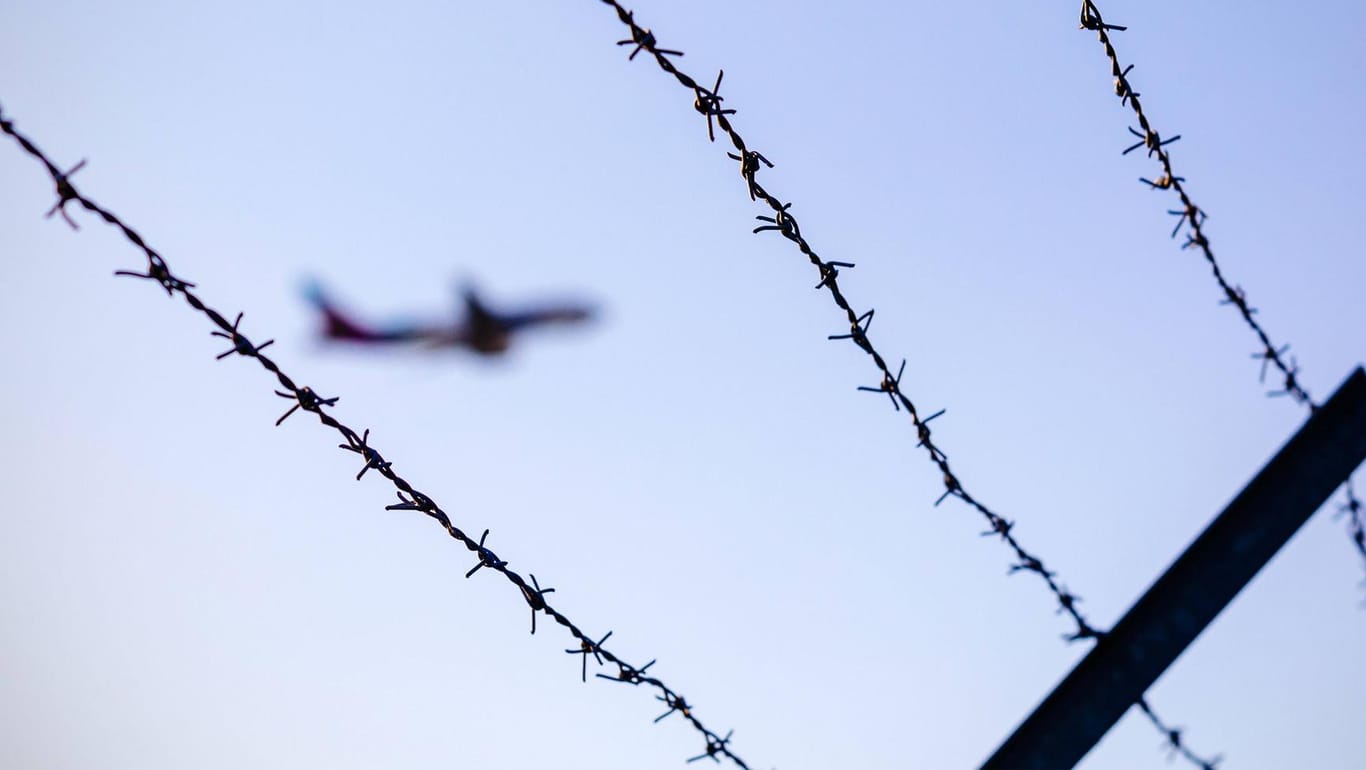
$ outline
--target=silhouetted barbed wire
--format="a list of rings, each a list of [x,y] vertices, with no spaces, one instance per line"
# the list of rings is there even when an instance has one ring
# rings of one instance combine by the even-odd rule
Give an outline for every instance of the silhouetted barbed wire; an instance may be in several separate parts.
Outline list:
[[[162,287],[170,297],[179,292],[190,306],[207,317],[219,328],[210,334],[230,340],[232,348],[217,356],[218,361],[233,354],[256,359],[264,369],[274,374],[283,390],[274,393],[294,403],[275,422],[277,427],[298,410],[314,413],[322,424],[338,431],[346,441],[339,448],[358,454],[364,463],[356,477],[358,481],[371,469],[396,486],[399,502],[386,506],[386,510],[418,511],[437,521],[450,535],[480,559],[466,574],[467,579],[483,568],[499,573],[518,589],[531,610],[533,635],[537,612],[543,612],[567,630],[580,646],[565,652],[582,656],[581,677],[585,682],[589,655],[601,666],[605,662],[618,666],[615,675],[595,674],[600,678],[637,686],[644,684],[658,690],[656,698],[669,708],[655,723],[676,712],[705,738],[704,752],[686,761],[693,762],[707,757],[719,763],[722,755],[744,770],[750,768],[729,746],[733,730],[722,737],[705,726],[693,713],[693,706],[661,680],[645,673],[656,661],[640,667],[632,666],[603,646],[611,631],[596,641],[544,599],[554,588],[542,589],[533,575],[529,584],[486,544],[490,531],[486,529],[477,541],[458,528],[432,498],[412,487],[369,442],[370,430],[359,434],[323,410],[339,401],[338,397],[322,397],[309,387],[297,385],[272,359],[261,353],[273,340],[255,346],[240,330],[241,312],[232,323],[190,291],[196,285],[174,276],[165,260],[139,234],[117,216],[83,195],[72,185],[71,176],[86,165],[85,159],[64,172],[24,135],[18,132],[0,109],[0,131],[11,137],[30,155],[43,164],[55,183],[58,200],[45,216],[59,214],[74,229],[80,229],[65,206],[74,202],[120,230],[126,239],[143,252],[148,262],[145,274],[121,269],[114,274],[150,280]]]
[[[1282,388],[1269,392],[1270,396],[1290,396],[1295,402],[1305,404],[1311,413],[1320,407],[1298,381],[1299,367],[1293,356],[1287,356],[1290,345],[1276,346],[1254,316],[1257,311],[1251,307],[1241,286],[1230,285],[1216,259],[1204,228],[1205,211],[1193,202],[1184,185],[1185,178],[1176,175],[1167,146],[1181,135],[1162,140],[1143,109],[1139,93],[1134,91],[1128,75],[1135,65],[1123,66],[1111,41],[1110,31],[1125,31],[1127,27],[1105,23],[1093,0],[1082,0],[1079,28],[1096,31],[1111,65],[1115,93],[1121,100],[1121,105],[1131,107],[1142,130],[1128,129],[1139,141],[1123,150],[1123,155],[1144,146],[1149,157],[1156,156],[1161,168],[1161,175],[1154,180],[1140,178],[1140,182],[1155,190],[1173,190],[1179,198],[1181,208],[1167,212],[1179,218],[1172,232],[1173,239],[1185,228],[1187,237],[1181,249],[1197,248],[1209,265],[1212,274],[1224,295],[1220,303],[1234,307],[1257,337],[1262,348],[1251,357],[1262,362],[1259,381],[1264,383],[1269,366],[1274,366],[1283,378]],[[1349,534],[1366,567],[1366,524],[1363,520],[1362,503],[1356,496],[1350,479],[1343,486],[1345,501],[1339,509],[1349,517]]]
[[[1146,698],[1141,698],[1136,705],[1145,716],[1164,737],[1166,747],[1172,752],[1172,756],[1179,755],[1204,770],[1213,770],[1222,759],[1222,755],[1216,755],[1211,759],[1207,760],[1195,754],[1184,744],[1183,737],[1184,732],[1183,728],[1169,726],[1161,720],[1148,704]]]
[[[854,268],[854,263],[822,259],[802,234],[796,218],[790,211],[792,202],[784,203],[760,185],[756,178],[762,164],[770,168],[775,165],[758,151],[750,149],[729,118],[737,110],[721,107],[724,98],[718,93],[725,71],[719,70],[714,86],[709,89],[678,68],[670,57],[683,57],[682,51],[659,48],[655,33],[637,23],[632,13],[616,0],[600,0],[614,9],[620,21],[630,29],[630,37],[616,44],[634,46],[627,60],[634,60],[641,51],[649,53],[660,68],[694,93],[694,109],[706,119],[709,139],[715,141],[717,130],[729,139],[738,153],[727,153],[728,157],[737,161],[751,200],[761,201],[771,209],[772,216],[760,215],[755,218],[764,223],[752,229],[754,233],[773,231],[793,242],[817,269],[821,278],[815,289],[826,288],[837,306],[845,312],[850,331],[828,336],[832,340],[851,340],[871,358],[882,379],[876,386],[859,386],[860,391],[887,394],[896,411],[905,410],[915,429],[920,443],[941,473],[945,491],[935,502],[936,506],[949,496],[958,498],[982,515],[990,528],[981,535],[998,538],[1012,550],[1016,560],[1007,572],[1032,572],[1040,577],[1057,602],[1058,612],[1069,616],[1077,627],[1063,637],[1070,642],[1100,638],[1106,633],[1092,626],[1075,607],[1080,598],[1068,590],[1039,558],[1025,550],[1013,534],[1015,523],[998,514],[972,496],[952,470],[946,453],[933,442],[928,423],[945,412],[941,409],[923,419],[913,401],[902,391],[901,380],[905,366],[904,359],[894,376],[886,358],[873,345],[867,333],[875,312],[871,309],[861,314],[854,309],[837,284],[840,269]],[[1144,699],[1137,704],[1164,733],[1173,749],[1185,752],[1177,734],[1164,729]],[[1184,753],[1203,768],[1212,769],[1214,764]]]

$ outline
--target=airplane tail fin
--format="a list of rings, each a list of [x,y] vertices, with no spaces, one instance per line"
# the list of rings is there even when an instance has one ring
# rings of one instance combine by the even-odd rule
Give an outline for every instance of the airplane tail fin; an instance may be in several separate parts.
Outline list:
[[[324,291],[320,283],[311,280],[305,287],[305,297],[323,314],[324,324],[324,336],[331,339],[348,340],[372,340],[376,335],[339,310]]]
[[[461,297],[470,323],[477,323],[490,319],[492,315],[480,298],[477,290],[471,283],[466,283],[461,288]]]

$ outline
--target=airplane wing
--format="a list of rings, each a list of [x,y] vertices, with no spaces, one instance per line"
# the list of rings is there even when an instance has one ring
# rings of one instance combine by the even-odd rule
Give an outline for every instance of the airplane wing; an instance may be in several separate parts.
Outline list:
[[[565,304],[567,305],[547,306],[501,316],[501,320],[509,331],[513,331],[528,327],[547,324],[581,322],[592,318],[592,310],[586,306]]]

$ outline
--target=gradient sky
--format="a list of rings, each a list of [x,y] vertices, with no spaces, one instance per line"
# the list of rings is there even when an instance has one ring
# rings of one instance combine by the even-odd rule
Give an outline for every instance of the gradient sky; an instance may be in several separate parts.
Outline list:
[[[336,410],[469,531],[488,529],[500,556],[554,588],[555,606],[681,691],[755,768],[966,767],[982,761],[1084,653],[1036,579],[1005,576],[1010,557],[963,504],[931,505],[942,490],[907,421],[882,397],[855,391],[878,377],[854,345],[825,341],[845,326],[810,265],[780,236],[750,234],[759,207],[682,89],[645,59],[627,63],[621,24],[601,3],[92,3],[0,1],[0,103],[17,125],[64,165],[89,158],[77,186],[136,226],[208,302],[244,324],[298,380],[341,400]],[[271,425],[286,406],[258,366],[221,353],[206,321],[148,284],[109,276],[144,262],[115,232],[84,216],[80,233],[50,219],[51,181],[11,141],[0,147],[0,425],[0,694],[0,766],[24,769],[681,767],[702,742],[642,691],[580,677],[569,639],[546,622],[533,638],[521,596],[486,572],[464,580],[473,559],[421,516],[383,511],[394,493],[309,419]],[[699,80],[725,67],[723,94],[745,139],[778,165],[762,175],[824,257],[859,263],[840,283],[857,306],[878,309],[870,335],[881,350],[907,358],[906,392],[927,411],[948,407],[934,433],[974,495],[1015,521],[1020,539],[1059,572],[1095,625],[1109,626],[1299,426],[1304,411],[1258,386],[1254,337],[1220,298],[1202,260],[1168,237],[1174,198],[1139,185],[1155,164],[1134,153],[1096,36],[1077,30],[1077,4],[692,2],[636,4],[636,14]],[[1366,192],[1366,84],[1359,74],[1366,10],[1360,3],[1103,3],[1149,111],[1208,219],[1212,246],[1276,340],[1292,342],[1310,392],[1324,399],[1366,355]],[[1366,676],[1362,565],[1327,505],[1150,691],[1151,702],[1201,753],[1225,753],[1227,768],[1360,767]],[[315,276],[368,316],[451,314],[460,280],[475,279],[495,303],[572,294],[604,309],[595,327],[536,336],[496,363],[461,355],[360,355],[323,348],[299,286]],[[1089,770],[1167,766],[1159,734],[1131,712],[1082,763]]]

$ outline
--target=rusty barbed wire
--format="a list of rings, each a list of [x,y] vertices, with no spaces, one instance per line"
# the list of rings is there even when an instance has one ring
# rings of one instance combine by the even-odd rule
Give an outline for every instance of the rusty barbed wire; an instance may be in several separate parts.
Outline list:
[[[1294,357],[1287,355],[1291,345],[1276,346],[1263,327],[1254,316],[1258,310],[1250,305],[1243,287],[1230,284],[1215,256],[1204,228],[1206,212],[1193,202],[1184,185],[1186,179],[1176,174],[1166,145],[1179,139],[1179,134],[1163,141],[1153,126],[1132,86],[1129,75],[1135,65],[1122,66],[1110,35],[1110,31],[1125,31],[1127,27],[1105,23],[1095,2],[1083,0],[1080,15],[1080,28],[1096,32],[1110,62],[1114,83],[1114,93],[1121,98],[1121,105],[1132,109],[1142,131],[1128,128],[1141,141],[1125,149],[1122,155],[1140,147],[1146,147],[1148,156],[1157,158],[1162,171],[1156,180],[1138,179],[1151,189],[1175,191],[1181,206],[1167,213],[1178,218],[1170,236],[1174,238],[1185,228],[1186,238],[1181,249],[1196,248],[1207,262],[1223,296],[1219,303],[1234,307],[1257,337],[1261,349],[1251,354],[1252,359],[1261,361],[1259,381],[1264,384],[1269,367],[1274,366],[1283,379],[1282,386],[1269,392],[1268,396],[1290,396],[1293,401],[1305,405],[1312,413],[1320,407],[1298,380],[1299,368]],[[1350,478],[1342,485],[1345,499],[1339,510],[1348,516],[1348,532],[1354,546],[1366,567],[1366,524],[1363,520],[1363,504],[1356,495]]]
[[[14,139],[24,151],[43,164],[55,184],[58,200],[45,216],[59,214],[74,229],[80,229],[65,207],[72,202],[117,228],[148,259],[146,273],[119,269],[114,275],[153,280],[171,296],[180,293],[191,307],[207,317],[219,329],[210,334],[228,339],[234,347],[216,358],[221,360],[232,354],[254,359],[277,379],[282,389],[274,393],[295,403],[274,423],[277,427],[298,410],[314,413],[322,424],[339,432],[345,441],[339,448],[358,454],[365,462],[355,479],[359,480],[371,469],[393,484],[400,502],[386,506],[389,511],[417,511],[433,519],[480,560],[466,575],[468,579],[483,567],[502,575],[519,590],[522,599],[531,607],[533,635],[538,611],[550,617],[578,641],[581,647],[566,652],[583,655],[582,677],[585,682],[589,655],[600,665],[613,664],[619,669],[614,677],[598,673],[598,677],[637,686],[646,685],[658,691],[656,698],[669,705],[669,710],[655,721],[676,712],[705,739],[703,753],[686,762],[723,756],[744,770],[751,767],[729,747],[733,730],[722,736],[706,727],[693,713],[693,706],[661,680],[645,673],[656,661],[637,668],[603,646],[611,631],[596,641],[545,600],[553,588],[542,589],[533,575],[529,584],[485,543],[490,533],[487,528],[477,541],[460,529],[431,497],[415,489],[369,442],[370,430],[358,433],[326,412],[340,397],[321,397],[311,387],[299,385],[262,351],[274,340],[256,346],[240,331],[241,313],[232,323],[189,290],[196,285],[174,276],[165,260],[130,226],[113,213],[81,194],[71,183],[70,176],[87,164],[84,159],[65,173],[27,137],[17,131],[0,108],[0,131]],[[653,39],[646,34],[639,42],[653,52]]]
[[[902,388],[905,359],[894,376],[888,360],[875,347],[867,334],[875,311],[857,312],[837,284],[840,268],[853,269],[854,263],[822,259],[802,234],[796,218],[791,212],[792,202],[783,203],[756,180],[761,163],[770,168],[775,166],[767,157],[750,148],[729,119],[736,109],[720,109],[721,97],[717,94],[724,71],[719,72],[712,90],[679,69],[671,57],[683,57],[682,51],[659,49],[654,32],[637,24],[633,11],[629,11],[617,0],[600,0],[615,9],[618,19],[632,31],[630,41],[638,46],[627,59],[632,60],[642,51],[651,55],[662,70],[695,95],[694,109],[706,118],[709,141],[715,142],[717,130],[729,140],[737,152],[726,155],[737,162],[750,198],[768,206],[772,215],[760,215],[755,218],[764,223],[752,229],[755,234],[772,231],[791,241],[819,272],[820,280],[815,289],[827,289],[836,305],[844,312],[849,325],[849,332],[829,335],[830,340],[850,340],[870,357],[882,378],[876,386],[858,386],[860,391],[886,394],[897,412],[905,411],[915,429],[919,442],[941,474],[945,490],[935,502],[935,507],[951,496],[957,498],[979,513],[989,525],[983,536],[999,538],[1016,557],[1007,574],[1026,572],[1038,575],[1057,602],[1057,613],[1069,616],[1076,628],[1062,637],[1067,641],[1098,640],[1106,633],[1090,624],[1076,606],[1081,598],[1069,591],[1037,556],[1025,550],[1013,533],[1015,523],[998,514],[970,494],[950,467],[947,454],[933,442],[929,422],[944,413],[943,408],[924,418]],[[1180,137],[1162,141],[1154,134],[1144,134],[1136,147],[1148,144],[1151,152]],[[1163,726],[1144,699],[1136,703],[1161,730]],[[1184,746],[1175,742],[1181,733],[1164,732],[1172,749],[1185,753]],[[1212,769],[1215,765],[1189,754],[1202,768]],[[1187,218],[1197,217],[1195,210],[1190,209]]]

